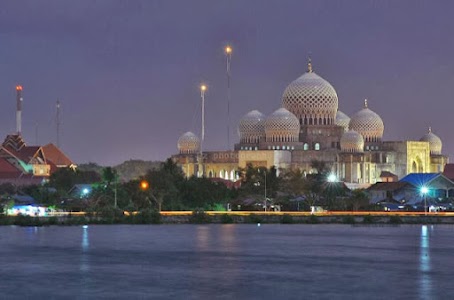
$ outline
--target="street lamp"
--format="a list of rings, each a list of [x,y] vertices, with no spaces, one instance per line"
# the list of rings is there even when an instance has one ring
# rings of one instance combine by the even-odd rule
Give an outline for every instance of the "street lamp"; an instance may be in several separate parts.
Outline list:
[[[199,172],[202,178],[204,174],[203,163],[203,147],[205,132],[205,93],[207,89],[207,87],[205,84],[201,84],[200,86],[202,105],[201,111],[202,115],[202,125],[201,134],[200,153],[200,162],[201,172]]]
[[[267,170],[265,167],[264,176],[264,188],[265,186],[264,195],[264,210],[266,213],[267,209]],[[256,186],[260,186],[260,181],[259,181],[254,184]],[[261,169],[259,167],[258,169],[258,173],[261,173]]]
[[[335,174],[331,173],[332,174],[329,174],[327,179],[328,181],[328,182],[332,183],[337,182],[337,176]]]
[[[426,216],[427,214],[427,210],[426,195],[427,195],[429,191],[428,187],[424,186],[422,186],[420,191],[423,196],[424,200],[424,210]]]
[[[264,196],[265,194],[264,205],[265,203],[264,210],[266,213],[267,209],[267,170],[265,169],[264,175],[265,179],[265,183],[264,184],[265,187],[265,191]]]
[[[148,181],[144,180],[143,179],[140,183],[140,186],[141,190],[145,191],[149,188],[149,184]]]
[[[228,148],[226,149],[230,149],[230,102],[231,96],[230,81],[231,75],[230,68],[232,56],[233,48],[229,45],[227,45],[224,49],[224,50],[226,57],[226,64],[227,84],[227,134],[227,138]]]

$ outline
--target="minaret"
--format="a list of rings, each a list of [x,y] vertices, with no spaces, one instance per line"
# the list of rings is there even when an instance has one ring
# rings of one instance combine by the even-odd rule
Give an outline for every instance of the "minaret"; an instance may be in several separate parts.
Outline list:
[[[16,88],[16,102],[17,106],[16,111],[16,129],[17,135],[21,136],[21,125],[22,119],[21,121],[22,111],[22,104],[23,100],[22,95],[22,87],[21,85],[17,85]]]

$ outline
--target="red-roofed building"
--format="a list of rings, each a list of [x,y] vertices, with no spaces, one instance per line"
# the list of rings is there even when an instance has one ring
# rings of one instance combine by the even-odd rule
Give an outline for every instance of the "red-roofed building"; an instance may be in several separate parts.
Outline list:
[[[18,134],[8,135],[3,143],[0,147],[0,183],[12,183],[16,185],[23,185],[38,184],[45,180],[54,172],[59,168],[69,167],[74,168],[76,167],[70,159],[57,147],[52,144],[49,144],[43,147],[39,146],[27,146],[22,137]]]

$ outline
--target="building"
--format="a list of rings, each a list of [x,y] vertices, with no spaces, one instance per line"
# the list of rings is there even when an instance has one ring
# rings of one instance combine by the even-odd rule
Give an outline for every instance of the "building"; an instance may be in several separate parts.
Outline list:
[[[67,167],[76,168],[76,166],[58,147],[52,144],[48,144],[44,146],[28,146],[23,139],[21,127],[22,97],[22,86],[16,86],[16,100],[17,104],[16,119],[16,133],[7,135],[4,141],[0,146],[0,184],[5,183],[10,183],[16,185],[24,185],[39,184],[48,179],[51,174],[60,168],[65,168]]]
[[[194,133],[188,132],[182,135],[178,141],[178,154],[172,156],[173,160],[181,166],[186,176],[196,176],[218,177],[230,180],[238,180],[238,170],[249,164],[258,167],[270,167],[274,166],[278,169],[298,168],[306,174],[314,172],[311,166],[313,159],[325,162],[338,179],[347,183],[351,187],[366,187],[385,178],[394,181],[411,173],[441,172],[448,160],[442,153],[442,140],[430,130],[418,140],[400,141],[386,141],[382,140],[385,127],[381,117],[369,107],[369,103],[365,99],[363,108],[350,117],[339,110],[339,100],[335,89],[330,83],[314,72],[311,61],[309,59],[307,72],[289,84],[282,94],[282,106],[267,117],[256,109],[244,115],[238,124],[239,141],[232,150],[222,151],[200,151],[200,140]],[[384,173],[393,176],[381,177]]]

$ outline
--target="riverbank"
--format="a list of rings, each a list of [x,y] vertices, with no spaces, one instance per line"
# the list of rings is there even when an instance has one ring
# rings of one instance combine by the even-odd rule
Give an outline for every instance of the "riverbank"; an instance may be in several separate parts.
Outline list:
[[[454,216],[446,213],[442,214],[406,213],[380,212],[334,212],[315,214],[303,212],[208,212],[201,211],[186,212],[174,211],[176,212],[152,212],[110,215],[75,213],[67,213],[63,215],[44,217],[18,216],[0,216],[0,225],[36,226],[65,225],[108,224],[208,224],[212,223],[223,224],[316,224],[430,224],[454,224]]]

